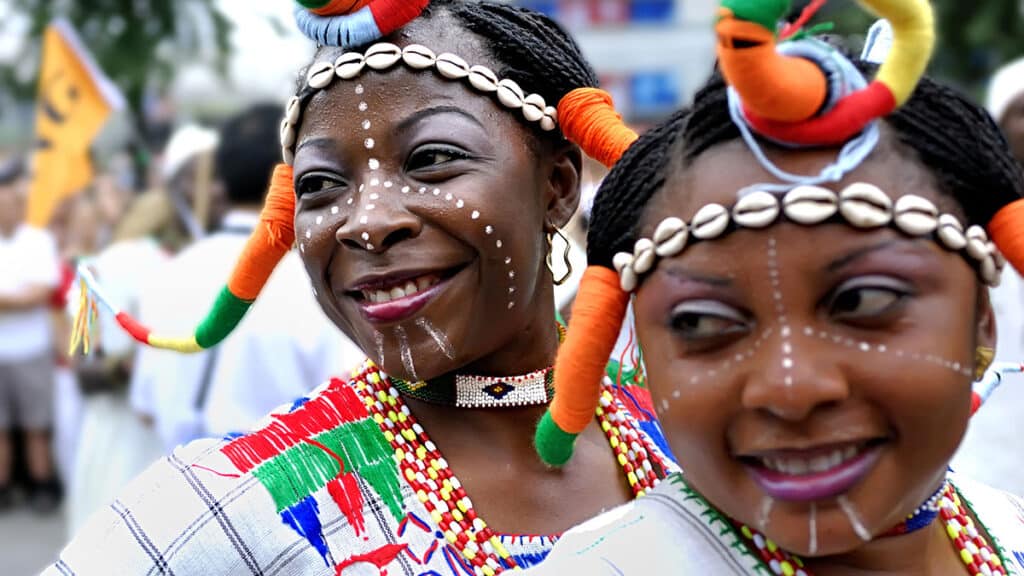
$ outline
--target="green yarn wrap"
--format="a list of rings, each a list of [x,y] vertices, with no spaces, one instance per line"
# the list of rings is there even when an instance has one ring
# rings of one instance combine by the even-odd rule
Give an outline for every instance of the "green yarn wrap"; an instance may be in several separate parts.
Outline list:
[[[235,329],[252,304],[252,301],[245,301],[238,298],[225,286],[219,294],[210,312],[196,330],[195,336],[197,344],[203,348],[208,349],[218,344]]]
[[[551,416],[550,410],[547,410],[538,425],[535,435],[535,445],[537,453],[543,462],[551,467],[560,467],[570,460],[573,454],[576,439],[578,435],[563,431],[554,421]]]
[[[771,31],[776,31],[779,21],[791,10],[791,0],[722,0],[721,7],[729,9],[738,19],[756,23]]]
[[[316,9],[321,8],[327,5],[331,0],[296,0],[301,6],[307,9]]]

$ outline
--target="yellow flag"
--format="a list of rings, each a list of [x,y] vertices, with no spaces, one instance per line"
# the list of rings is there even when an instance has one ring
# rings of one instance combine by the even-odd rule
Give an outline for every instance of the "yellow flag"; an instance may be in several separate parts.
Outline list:
[[[85,48],[69,23],[59,19],[49,25],[44,34],[36,118],[36,140],[32,163],[32,179],[27,217],[33,225],[45,226],[61,201],[79,192],[92,181],[93,173],[89,153],[91,144],[111,112],[123,107],[123,98],[115,86],[101,71]]]

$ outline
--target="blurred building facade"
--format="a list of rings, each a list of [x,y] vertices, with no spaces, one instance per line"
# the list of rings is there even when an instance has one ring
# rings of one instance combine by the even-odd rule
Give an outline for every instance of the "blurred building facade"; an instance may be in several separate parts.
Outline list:
[[[617,106],[629,121],[642,125],[657,121],[689,101],[711,72],[714,60],[713,20],[719,0],[514,0],[517,4],[544,12],[566,26],[577,38],[585,54],[594,65],[600,77],[603,87],[613,95]]]

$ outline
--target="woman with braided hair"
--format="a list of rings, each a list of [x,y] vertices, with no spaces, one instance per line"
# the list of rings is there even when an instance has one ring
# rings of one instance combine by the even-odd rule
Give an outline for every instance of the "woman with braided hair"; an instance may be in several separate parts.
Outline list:
[[[587,352],[603,347],[592,335],[617,330],[622,302],[631,299],[654,406],[682,469],[644,497],[566,533],[543,564],[526,572],[545,574],[712,574],[717,575],[1024,574],[1024,501],[948,471],[972,415],[1006,373],[1021,371],[1021,364],[991,364],[996,331],[987,288],[999,281],[1004,256],[1018,270],[1024,269],[1021,217],[1024,174],[987,112],[951,89],[920,75],[927,60],[931,14],[927,1],[863,1],[892,21],[892,47],[880,67],[874,64],[885,49],[871,44],[864,60],[851,60],[831,45],[805,35],[785,43],[777,23],[788,2],[725,1],[718,24],[720,70],[697,95],[692,106],[640,138],[613,168],[595,200],[588,243],[590,265],[572,323],[555,367],[587,367]],[[576,382],[557,381],[555,402],[538,431],[537,446],[548,463],[562,464],[572,456],[573,411],[597,404],[579,369]],[[913,58],[905,52],[908,29],[913,40]],[[589,347],[572,347],[589,336]]]
[[[583,151],[609,165],[637,136],[623,126],[572,39],[556,24],[538,13],[501,3],[452,0],[302,1],[295,14],[301,30],[321,44],[285,111],[281,132],[284,163],[275,173],[261,226],[210,314],[190,338],[164,338],[119,313],[120,324],[147,345],[189,352],[214,346],[238,324],[278,260],[294,244],[306,266],[316,297],[330,319],[371,358],[344,380],[336,380],[271,415],[248,434],[185,446],[149,470],[65,550],[51,574],[235,573],[489,575],[541,561],[562,529],[651,489],[673,466],[658,446],[661,436],[635,371],[615,363],[614,383],[601,388],[607,405],[593,412],[574,465],[559,471],[545,466],[532,450],[533,429],[551,399],[552,365],[561,335],[554,308],[551,241],[576,208]],[[83,304],[104,304],[101,287],[83,270]],[[88,334],[87,315],[78,323],[83,340]]]

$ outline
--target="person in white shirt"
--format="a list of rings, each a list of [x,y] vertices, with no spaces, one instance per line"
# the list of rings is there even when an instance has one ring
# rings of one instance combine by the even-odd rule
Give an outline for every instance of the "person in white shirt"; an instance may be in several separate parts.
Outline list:
[[[12,163],[0,177],[0,303],[0,508],[11,505],[12,445],[10,431],[17,426],[24,430],[30,486],[30,502],[42,511],[54,508],[59,497],[49,442],[53,416],[54,353],[48,304],[59,282],[59,262],[55,242],[47,232],[31,227],[24,222],[26,201],[20,166]]]
[[[277,406],[291,402],[309,392],[310,383],[321,382],[354,366],[363,357],[361,352],[334,328],[316,303],[299,258],[290,253],[274,273],[261,296],[232,336],[216,349],[188,356],[144,347],[140,350],[132,383],[132,402],[136,410],[150,414],[168,450],[200,437],[221,436],[249,430],[256,421]],[[187,332],[202,318],[224,283],[258,220],[264,192],[280,152],[274,143],[280,120],[279,106],[256,106],[224,124],[215,163],[216,175],[223,184],[231,206],[216,232],[182,251],[143,285],[138,318],[145,324],[171,332]]]

